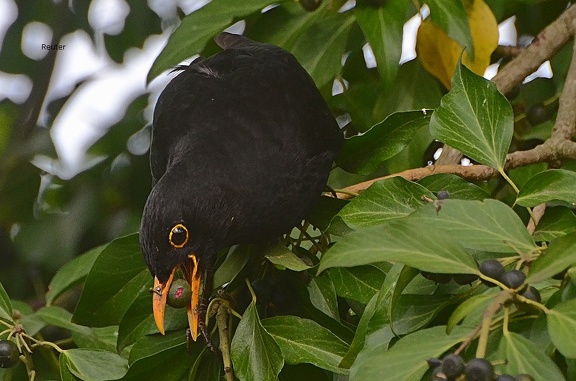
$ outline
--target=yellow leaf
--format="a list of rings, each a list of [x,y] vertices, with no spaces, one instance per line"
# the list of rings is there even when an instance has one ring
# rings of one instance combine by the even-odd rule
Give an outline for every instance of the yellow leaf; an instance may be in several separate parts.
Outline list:
[[[416,50],[419,58],[425,69],[442,82],[446,88],[450,90],[451,80],[459,58],[464,48],[446,34],[443,29],[432,22],[430,18],[426,18],[419,27],[416,42]],[[498,43],[498,24],[492,12],[483,0],[463,0],[467,12],[470,31],[474,44],[474,59],[472,60],[467,51],[462,54],[462,62],[471,70],[477,74],[482,75],[490,63],[490,56],[496,48]]]

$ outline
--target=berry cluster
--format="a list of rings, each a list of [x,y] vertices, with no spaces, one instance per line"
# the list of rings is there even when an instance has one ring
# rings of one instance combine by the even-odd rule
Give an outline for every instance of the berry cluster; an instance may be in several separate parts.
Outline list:
[[[532,286],[524,285],[526,278],[525,274],[519,270],[510,270],[506,271],[502,264],[498,260],[492,259],[491,260],[487,260],[481,263],[479,267],[480,272],[484,275],[498,281],[508,288],[515,289],[518,293],[520,295],[527,299],[540,303],[541,301],[541,297],[539,291]],[[497,285],[482,278],[482,282],[489,287],[493,287]],[[522,308],[522,303],[518,303],[519,308]]]
[[[428,360],[429,366],[434,368],[432,375],[432,381],[523,381],[535,381],[532,376],[525,374],[515,376],[504,374],[496,376],[492,364],[486,360],[481,358],[477,358],[470,360],[466,365],[461,356],[454,354],[449,354],[441,360],[437,359],[432,359]]]

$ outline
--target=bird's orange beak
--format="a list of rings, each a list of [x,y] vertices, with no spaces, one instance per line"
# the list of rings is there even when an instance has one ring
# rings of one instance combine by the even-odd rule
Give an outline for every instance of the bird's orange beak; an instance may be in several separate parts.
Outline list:
[[[186,272],[191,278],[186,280],[190,283],[192,293],[191,302],[187,309],[188,318],[192,339],[196,341],[198,333],[199,312],[198,314],[200,288],[201,282],[201,277],[198,271],[198,262],[195,255],[192,254],[188,256],[190,260],[186,265]],[[153,295],[153,313],[155,322],[158,329],[161,334],[165,335],[164,322],[165,309],[167,298],[175,273],[179,266],[173,269],[171,274],[165,283],[160,282],[157,277],[154,278]]]

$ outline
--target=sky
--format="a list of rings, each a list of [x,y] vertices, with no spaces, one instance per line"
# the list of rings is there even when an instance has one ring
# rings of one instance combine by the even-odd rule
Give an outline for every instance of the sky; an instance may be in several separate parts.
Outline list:
[[[107,127],[119,121],[123,116],[126,108],[133,99],[147,90],[151,92],[151,104],[154,104],[160,92],[171,79],[171,75],[162,75],[146,85],[146,76],[154,60],[166,43],[170,30],[148,38],[142,49],[132,48],[125,55],[123,64],[116,64],[106,54],[102,44],[94,44],[85,32],[80,31],[64,36],[59,43],[66,44],[66,48],[57,54],[54,76],[48,91],[48,99],[56,99],[69,93],[80,80],[86,80],[69,100],[54,121],[51,132],[59,157],[56,162],[44,157],[36,158],[34,162],[37,166],[49,168],[62,178],[69,178],[91,163],[85,155],[86,149],[105,132]],[[114,34],[121,32],[129,8],[124,0],[93,0],[89,14],[89,21],[100,37],[105,33]],[[0,73],[0,99],[8,98],[17,103],[23,103],[29,95],[33,83],[25,76]],[[25,30],[22,42],[23,52],[32,59],[41,59],[47,51],[37,50],[39,45],[49,39],[52,32],[47,25],[36,22],[28,25]],[[150,7],[160,15],[173,11],[175,3],[181,6],[186,14],[204,5],[208,0],[147,0]],[[416,57],[415,47],[416,33],[420,21],[420,17],[413,17],[404,27],[402,63]],[[11,23],[16,19],[17,8],[13,0],[0,0],[0,42]],[[500,43],[514,44],[516,40],[512,19],[501,25]],[[151,121],[153,109],[149,107],[144,114],[143,127]],[[369,47],[365,52],[368,65],[374,62]],[[486,72],[486,77],[491,78],[497,70],[493,67]],[[235,25],[235,31],[242,32],[242,24]],[[47,115],[43,113],[40,117],[40,125]],[[541,72],[545,76],[549,76],[544,68]]]

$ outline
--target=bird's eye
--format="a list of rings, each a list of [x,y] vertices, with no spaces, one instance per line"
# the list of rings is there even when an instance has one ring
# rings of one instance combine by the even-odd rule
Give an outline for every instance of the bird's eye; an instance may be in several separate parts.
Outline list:
[[[172,246],[176,248],[182,248],[188,242],[189,236],[187,228],[182,224],[178,224],[173,226],[169,234],[169,241]]]

